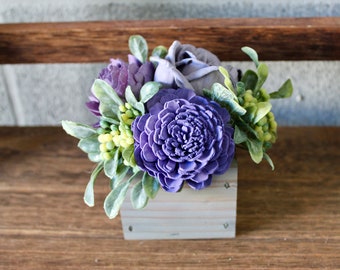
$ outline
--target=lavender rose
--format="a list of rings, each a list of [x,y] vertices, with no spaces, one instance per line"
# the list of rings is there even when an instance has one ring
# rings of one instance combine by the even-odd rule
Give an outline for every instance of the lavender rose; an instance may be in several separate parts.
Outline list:
[[[154,80],[163,84],[164,88],[185,88],[194,90],[197,94],[201,95],[203,88],[210,89],[213,83],[217,82],[224,83],[224,78],[218,70],[218,69],[221,64],[219,59],[209,51],[202,48],[197,48],[189,44],[182,44],[178,41],[174,41],[170,47],[167,56],[163,59],[156,57],[151,57],[151,60],[158,63],[155,73],[155,77]],[[227,69],[230,74],[231,80],[235,86],[236,85],[238,73],[236,69],[230,66],[226,66]]]
[[[191,89],[162,89],[147,104],[148,113],[139,117],[133,122],[132,127],[135,143],[135,157],[137,165],[152,176],[158,179],[163,189],[169,192],[178,192],[186,181],[192,189],[203,189],[211,184],[213,174],[223,174],[228,168],[234,156],[235,146],[233,139],[233,128],[228,124],[230,116],[227,110],[220,107],[217,103],[196,95]]]

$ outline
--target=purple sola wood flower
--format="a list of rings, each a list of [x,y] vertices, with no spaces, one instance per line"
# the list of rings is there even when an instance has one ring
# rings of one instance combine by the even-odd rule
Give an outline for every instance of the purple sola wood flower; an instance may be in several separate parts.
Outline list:
[[[142,63],[135,57],[132,55],[128,55],[128,63],[125,62],[119,59],[111,59],[110,64],[101,71],[98,78],[103,80],[107,82],[117,93],[122,99],[125,99],[125,91],[128,84],[137,98],[139,98],[139,93],[142,86],[147,82],[153,80],[154,76],[154,65],[150,62]],[[96,116],[100,116],[99,107],[99,101],[92,92],[88,99],[90,100],[86,104],[89,110]]]
[[[141,63],[137,58],[132,55],[128,55],[128,63],[121,60],[111,59],[111,63],[105,68],[101,71],[98,78],[104,80],[113,87],[120,97],[124,98],[126,86],[129,85],[137,98],[139,97],[139,92],[142,86],[147,82],[153,80],[154,76],[154,67],[151,62]]]
[[[213,174],[223,174],[229,167],[234,155],[235,147],[233,139],[233,128],[228,124],[230,117],[228,111],[215,102],[196,95],[193,90],[183,89],[165,89],[160,91],[147,103],[148,113],[136,118],[132,125],[135,142],[135,157],[137,165],[152,176],[158,179],[163,189],[169,192],[178,192],[186,181],[192,189],[203,189],[211,184]]]
[[[158,57],[151,57],[151,60],[158,63],[155,73],[154,80],[161,83],[166,88],[183,88],[192,89],[201,96],[203,88],[210,89],[213,83],[218,82],[223,84],[224,78],[218,69],[221,63],[217,56],[205,49],[201,48],[197,48],[190,44],[182,44],[178,41],[174,41],[170,48],[164,60]],[[235,87],[238,80],[238,70],[229,65],[225,68],[229,71],[230,79]]]

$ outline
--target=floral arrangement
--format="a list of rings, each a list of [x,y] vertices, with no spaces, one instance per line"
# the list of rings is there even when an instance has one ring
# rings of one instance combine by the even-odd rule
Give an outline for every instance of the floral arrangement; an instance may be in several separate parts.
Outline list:
[[[243,47],[242,51],[248,55],[255,65],[256,70],[248,70],[243,73],[233,66],[222,67],[218,58],[209,51],[176,41],[168,49],[163,46],[155,47],[150,58],[147,42],[141,35],[130,36],[128,62],[112,58],[109,65],[102,70],[92,86],[87,108],[98,117],[98,122],[91,126],[70,121],[62,121],[62,126],[67,133],[79,139],[78,147],[88,154],[88,158],[97,164],[92,173],[84,195],[85,204],[94,206],[94,184],[99,173],[103,171],[110,180],[111,191],[105,199],[104,208],[108,217],[113,218],[117,215],[131,185],[131,201],[134,207],[138,209],[145,207],[149,199],[155,197],[160,187],[168,192],[179,192],[185,184],[196,190],[208,187],[213,180],[213,175],[225,173],[234,159],[236,148],[247,150],[255,163],[260,163],[264,158],[274,170],[274,165],[267,152],[277,138],[277,124],[271,109],[270,99],[290,97],[293,90],[291,81],[287,80],[277,91],[269,93],[262,87],[268,75],[268,66],[259,61],[256,51],[249,47]]]

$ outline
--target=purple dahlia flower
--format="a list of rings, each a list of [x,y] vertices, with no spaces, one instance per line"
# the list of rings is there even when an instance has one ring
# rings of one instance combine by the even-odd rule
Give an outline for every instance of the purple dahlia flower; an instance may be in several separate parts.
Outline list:
[[[233,139],[233,128],[228,124],[230,117],[228,111],[215,102],[196,95],[191,89],[162,89],[147,104],[148,113],[136,118],[132,125],[135,142],[135,157],[137,165],[152,176],[158,179],[163,189],[169,192],[178,192],[186,181],[192,189],[201,189],[210,186],[213,174],[223,174],[229,167],[234,155],[235,147]]]

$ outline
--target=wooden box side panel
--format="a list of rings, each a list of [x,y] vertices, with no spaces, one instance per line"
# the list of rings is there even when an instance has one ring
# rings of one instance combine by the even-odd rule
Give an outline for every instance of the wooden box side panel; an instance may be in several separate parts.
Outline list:
[[[237,179],[237,163],[234,161],[228,171],[224,175],[214,176],[213,181],[211,186],[198,192],[186,186],[178,193],[170,193],[160,190],[155,199],[149,201],[145,209],[137,210],[132,207],[129,196],[127,197],[121,209],[121,216],[124,238],[128,240],[157,239],[202,239],[225,238],[235,238],[236,224]]]

